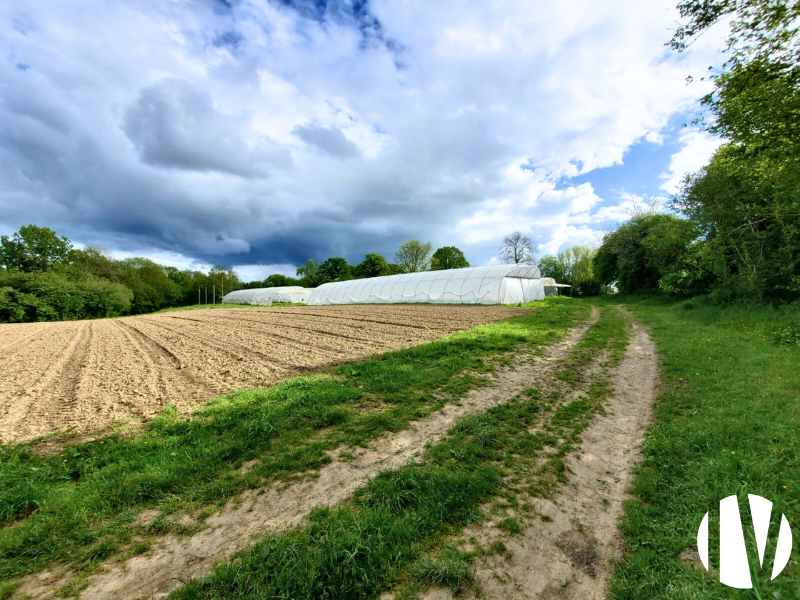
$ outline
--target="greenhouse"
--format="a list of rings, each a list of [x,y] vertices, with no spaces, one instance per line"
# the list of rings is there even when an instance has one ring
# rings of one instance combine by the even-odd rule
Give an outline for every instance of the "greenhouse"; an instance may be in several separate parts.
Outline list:
[[[223,299],[223,303],[238,303],[268,306],[274,303],[306,303],[312,291],[311,289],[298,286],[284,286],[277,287],[246,289],[239,290],[226,294]]]
[[[498,265],[412,273],[386,276],[324,284],[313,290],[307,304],[312,305],[392,303],[502,304],[514,304],[543,299],[545,295],[540,270],[534,265]]]

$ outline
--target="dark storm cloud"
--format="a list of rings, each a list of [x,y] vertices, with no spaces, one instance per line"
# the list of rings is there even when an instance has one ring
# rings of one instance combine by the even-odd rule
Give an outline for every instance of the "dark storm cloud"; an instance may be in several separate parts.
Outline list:
[[[216,110],[210,94],[182,79],[170,78],[141,92],[136,102],[127,109],[121,127],[138,151],[143,162],[150,165],[200,171],[218,171],[246,177],[265,177],[271,166],[288,167],[292,162],[289,150],[264,147],[255,149],[247,145],[240,137],[241,125],[237,120]]]
[[[352,157],[360,155],[357,145],[346,138],[340,129],[336,127],[327,128],[319,125],[306,125],[295,127],[292,133],[308,144],[314,146],[320,150],[333,156],[340,157]]]

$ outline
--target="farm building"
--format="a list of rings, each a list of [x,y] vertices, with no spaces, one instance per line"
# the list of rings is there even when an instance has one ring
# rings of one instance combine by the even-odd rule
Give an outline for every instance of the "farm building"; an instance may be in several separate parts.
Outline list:
[[[307,302],[312,290],[310,289],[298,286],[284,286],[277,287],[246,289],[239,290],[226,294],[223,299],[223,303],[238,303],[268,306],[274,302],[303,303]]]
[[[528,265],[498,265],[412,273],[386,276],[324,284],[313,290],[307,302],[311,305],[394,303],[498,304],[515,304],[544,298],[545,294],[539,267]]]

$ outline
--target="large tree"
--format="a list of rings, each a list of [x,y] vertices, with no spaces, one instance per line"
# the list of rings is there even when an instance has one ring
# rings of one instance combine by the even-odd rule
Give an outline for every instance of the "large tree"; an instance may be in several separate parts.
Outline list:
[[[505,263],[524,264],[529,264],[533,263],[534,257],[534,252],[532,239],[528,236],[523,235],[518,230],[504,237],[502,246],[500,248],[500,257]]]
[[[323,282],[328,282],[343,281],[352,278],[352,269],[345,259],[340,257],[331,257],[322,263],[319,268],[320,275]]]
[[[450,246],[437,249],[433,254],[431,260],[431,270],[441,270],[470,267],[470,264],[466,259],[462,251],[456,247]]]
[[[17,270],[25,272],[46,271],[52,269],[55,265],[66,263],[69,259],[72,244],[65,236],[58,236],[50,228],[33,225],[22,226],[10,239],[7,235],[0,237],[0,261],[8,270]]]
[[[387,275],[392,273],[388,263],[383,256],[375,253],[368,253],[362,262],[355,266],[353,270],[356,277],[361,278],[366,278]]]
[[[408,273],[429,270],[430,264],[431,242],[422,243],[418,240],[414,239],[401,244],[395,256],[395,262],[401,267],[403,271]]]
[[[320,272],[320,265],[313,259],[309,259],[305,265],[298,268],[296,272],[302,283],[306,287],[317,287],[322,281],[322,275]]]

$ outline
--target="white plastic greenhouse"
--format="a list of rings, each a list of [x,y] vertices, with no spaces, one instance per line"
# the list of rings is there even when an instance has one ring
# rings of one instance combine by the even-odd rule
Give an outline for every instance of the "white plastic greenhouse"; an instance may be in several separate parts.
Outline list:
[[[530,265],[496,265],[394,275],[324,284],[313,290],[307,304],[314,305],[384,303],[438,303],[461,304],[513,304],[535,300],[544,299],[545,293],[538,267]]]
[[[278,287],[247,289],[238,290],[227,294],[223,297],[223,303],[238,303],[268,306],[275,302],[300,303],[306,303],[312,291],[311,289],[298,286],[284,286]]]

